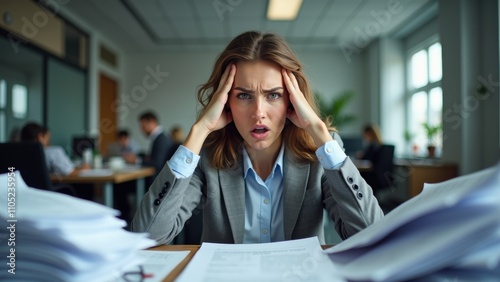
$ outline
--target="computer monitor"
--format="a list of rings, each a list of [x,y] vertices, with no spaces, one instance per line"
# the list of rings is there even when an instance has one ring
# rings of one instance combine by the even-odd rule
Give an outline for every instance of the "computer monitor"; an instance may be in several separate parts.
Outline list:
[[[96,138],[88,136],[74,136],[72,139],[72,156],[75,157],[82,158],[84,150],[90,148],[93,152],[95,148]]]
[[[362,151],[363,149],[363,140],[361,136],[357,137],[356,136],[353,136],[349,137],[342,137],[342,139],[345,150],[346,155],[353,157],[356,153],[358,151]]]

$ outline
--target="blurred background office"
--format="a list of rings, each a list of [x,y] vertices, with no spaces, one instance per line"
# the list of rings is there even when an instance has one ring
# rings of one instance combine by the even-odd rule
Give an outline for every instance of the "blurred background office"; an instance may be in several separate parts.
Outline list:
[[[118,130],[125,127],[143,152],[150,150],[150,140],[143,138],[137,117],[148,110],[156,113],[157,123],[167,129],[177,125],[186,129],[197,119],[197,102],[195,96],[198,86],[207,80],[216,57],[231,38],[247,30],[257,30],[277,33],[288,41],[301,60],[314,90],[334,114],[334,122],[340,122],[339,133],[345,141],[346,153],[353,158],[362,145],[361,127],[366,124],[378,124],[385,145],[393,145],[394,155],[393,167],[383,172],[390,181],[390,187],[384,190],[404,200],[419,193],[423,182],[441,181],[454,176],[469,173],[494,165],[500,159],[499,42],[499,0],[371,0],[311,0],[297,1],[295,15],[273,15],[271,8],[275,0],[236,1],[168,0],[153,1],[109,0],[36,1],[32,0],[0,0],[0,142],[8,142],[9,135],[28,121],[34,121],[50,128],[52,142],[62,147],[70,157],[81,158],[81,149],[89,147],[103,155],[108,154],[109,144],[116,143]],[[288,8],[295,1],[284,1]]]

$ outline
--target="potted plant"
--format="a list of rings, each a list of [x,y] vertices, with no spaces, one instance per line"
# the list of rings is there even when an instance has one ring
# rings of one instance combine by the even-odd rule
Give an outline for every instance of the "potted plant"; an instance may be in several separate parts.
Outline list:
[[[344,113],[346,107],[356,95],[353,91],[345,91],[339,95],[334,98],[331,102],[327,102],[320,93],[316,91],[315,94],[316,99],[322,118],[332,117],[334,126],[340,129],[346,125],[352,122],[356,119],[356,115],[348,114]]]
[[[429,123],[422,123],[423,127],[426,133],[428,141],[428,148],[427,146],[428,152],[428,157],[431,158],[435,157],[436,143],[435,145],[437,135],[440,133],[441,129],[441,125],[432,125]]]
[[[417,145],[412,143],[415,136],[416,135],[409,130],[407,128],[404,132],[404,138],[408,147],[407,150],[408,150],[408,154],[411,154],[416,155],[418,150],[418,146]]]

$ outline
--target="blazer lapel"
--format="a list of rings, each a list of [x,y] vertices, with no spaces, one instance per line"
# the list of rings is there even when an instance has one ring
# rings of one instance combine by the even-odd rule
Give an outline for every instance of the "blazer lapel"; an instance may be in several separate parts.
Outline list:
[[[299,214],[300,212],[307,185],[309,174],[309,164],[305,163],[299,163],[292,159],[292,155],[291,152],[285,151],[284,162],[284,204],[283,219],[285,240],[290,240]]]
[[[243,242],[245,219],[245,184],[243,176],[241,161],[239,165],[233,169],[224,170],[219,172],[220,183],[224,201],[228,216],[231,229],[233,235],[234,243],[238,244]]]

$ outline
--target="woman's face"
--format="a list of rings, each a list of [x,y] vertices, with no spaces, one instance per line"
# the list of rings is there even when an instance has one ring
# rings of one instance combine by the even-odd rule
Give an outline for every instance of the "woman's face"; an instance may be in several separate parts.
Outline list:
[[[281,145],[281,134],[286,122],[286,116],[289,99],[281,74],[281,68],[279,65],[265,61],[241,61],[236,64],[236,74],[232,89],[229,98],[229,105],[236,128],[245,141],[247,150],[253,149],[259,151],[264,151],[270,149],[271,151],[278,150]]]
[[[37,137],[39,142],[44,146],[47,147],[49,145],[50,141],[50,132],[47,131],[45,134],[40,133]]]

